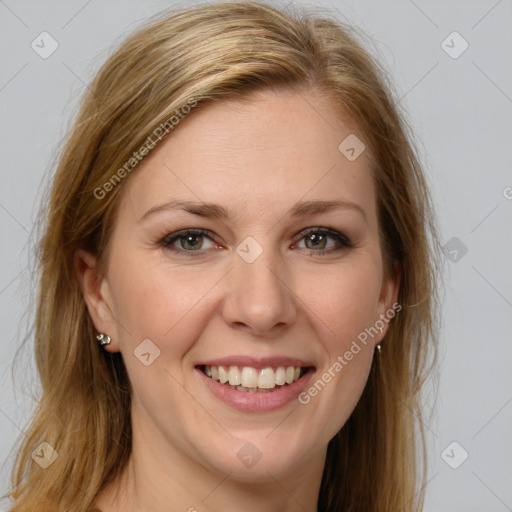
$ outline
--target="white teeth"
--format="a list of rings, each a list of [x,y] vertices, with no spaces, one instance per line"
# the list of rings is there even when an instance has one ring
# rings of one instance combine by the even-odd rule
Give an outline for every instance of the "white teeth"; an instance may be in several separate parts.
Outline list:
[[[241,375],[241,383],[243,387],[250,388],[257,388],[258,384],[258,377],[257,370],[253,368],[249,367],[243,367]]]
[[[273,370],[270,366],[261,370],[258,377],[258,388],[263,389],[270,389],[274,388],[276,384],[275,379],[275,375]]]
[[[222,384],[226,383],[229,379],[229,378],[228,374],[223,366],[219,366],[218,368],[219,374],[219,379]]]
[[[240,372],[237,366],[230,366],[228,374],[229,380],[229,384],[233,386],[240,385],[241,383],[241,379]]]
[[[295,368],[293,367],[287,367],[286,369],[285,380],[287,384],[291,384],[294,380],[295,374]]]
[[[248,393],[254,393],[267,391],[268,393],[268,390],[262,390],[258,391],[257,388],[250,388],[242,386],[236,386],[236,388],[239,392],[240,391]]]
[[[286,372],[285,368],[281,366],[276,369],[275,376],[275,381],[276,385],[284,385],[286,382]]]
[[[253,392],[262,392],[274,389],[277,386],[282,386],[286,384],[291,384],[300,378],[301,374],[301,367],[295,367],[291,366],[285,367],[281,366],[274,369],[270,366],[259,370],[252,367],[245,367],[231,366],[227,367],[221,366],[210,366],[206,365],[203,372],[209,377],[223,384],[227,383],[240,391]]]

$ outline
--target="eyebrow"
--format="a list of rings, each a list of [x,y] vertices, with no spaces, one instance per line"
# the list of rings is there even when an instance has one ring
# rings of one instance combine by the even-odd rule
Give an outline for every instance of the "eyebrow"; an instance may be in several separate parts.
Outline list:
[[[138,222],[141,222],[156,212],[180,209],[195,215],[202,217],[221,219],[228,219],[230,215],[227,209],[222,206],[217,204],[191,201],[172,200],[165,203],[152,207],[142,215]],[[367,218],[365,210],[359,204],[345,200],[335,200],[333,201],[308,201],[296,203],[290,210],[289,215],[293,218],[298,218],[330,211],[337,209],[343,209],[357,212],[362,215],[367,223]]]

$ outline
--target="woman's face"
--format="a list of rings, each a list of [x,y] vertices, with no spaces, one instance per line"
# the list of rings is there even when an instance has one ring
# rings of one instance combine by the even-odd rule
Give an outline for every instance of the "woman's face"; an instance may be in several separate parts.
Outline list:
[[[245,481],[257,481],[323,466],[327,443],[345,423],[360,397],[367,380],[376,344],[384,337],[388,324],[381,320],[396,300],[397,284],[384,279],[378,232],[375,189],[370,168],[369,150],[360,145],[363,138],[357,128],[342,121],[328,102],[314,93],[264,92],[253,94],[247,102],[223,101],[203,106],[182,122],[126,179],[112,236],[107,272],[86,299],[97,330],[113,337],[107,351],[121,351],[133,390],[132,409],[134,449],[140,459],[151,458],[161,468],[188,464]]]

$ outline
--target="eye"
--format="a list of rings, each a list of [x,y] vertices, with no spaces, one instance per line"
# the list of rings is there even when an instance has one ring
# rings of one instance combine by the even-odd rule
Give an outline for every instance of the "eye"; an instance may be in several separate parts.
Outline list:
[[[189,255],[196,255],[192,253],[200,253],[202,250],[210,248],[215,244],[210,236],[208,231],[200,229],[189,229],[174,233],[166,237],[161,241],[161,245],[169,249]],[[212,246],[208,247],[203,247],[204,239],[212,241]]]
[[[346,248],[352,247],[351,241],[344,235],[338,231],[326,228],[314,227],[301,232],[299,240],[300,241],[304,240],[306,249],[315,254],[324,254],[334,252]],[[329,239],[334,240],[334,243],[328,244]]]
[[[348,248],[353,247],[351,241],[344,235],[338,231],[326,228],[314,227],[301,232],[297,238],[299,243],[294,245],[299,248],[308,250],[310,254],[319,255],[336,252]],[[187,256],[200,256],[205,250],[213,248],[219,248],[214,241],[212,235],[209,231],[201,229],[186,229],[169,235],[160,241],[160,245],[175,252],[183,254]],[[305,247],[299,247],[303,239],[305,243]],[[210,241],[210,244],[205,247],[205,241]]]

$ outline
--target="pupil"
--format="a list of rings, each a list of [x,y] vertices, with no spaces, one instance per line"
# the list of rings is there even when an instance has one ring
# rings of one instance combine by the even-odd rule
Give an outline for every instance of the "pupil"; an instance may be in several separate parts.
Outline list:
[[[317,234],[313,234],[309,236],[308,240],[315,246],[319,245],[323,240],[324,242],[324,236],[322,235]],[[316,237],[319,240],[315,241]]]
[[[185,238],[185,243],[193,248],[195,248],[194,246],[198,244],[197,239],[202,235],[190,235],[186,237]],[[187,248],[183,245],[182,243],[182,247],[185,248]],[[194,239],[197,242],[193,243]]]

